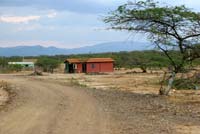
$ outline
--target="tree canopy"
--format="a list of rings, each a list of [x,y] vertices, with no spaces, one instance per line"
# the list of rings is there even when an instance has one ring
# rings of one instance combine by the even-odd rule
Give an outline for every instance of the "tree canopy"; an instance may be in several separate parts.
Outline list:
[[[159,50],[163,51],[169,60],[172,68],[170,68],[171,76],[169,77],[168,86],[165,90],[160,90],[160,94],[168,94],[172,86],[176,73],[181,72],[186,64],[200,57],[200,17],[200,13],[195,12],[188,8],[183,5],[179,6],[175,6],[163,5],[158,2],[151,0],[145,0],[147,1],[129,2],[126,4],[119,6],[118,9],[110,13],[104,20],[107,23],[111,24],[111,29],[120,30],[124,30],[132,32],[136,32],[146,34],[148,38]],[[175,50],[180,53],[180,57],[178,61],[170,54],[170,50]]]
[[[128,2],[128,3],[118,7],[118,9],[110,13],[104,20],[105,22],[110,24],[112,29],[119,30],[124,30],[132,32],[132,31],[145,34],[147,35],[148,39],[156,45],[156,47],[163,51],[169,59],[176,73],[180,71],[186,62],[191,61],[195,59],[200,57],[199,49],[198,44],[200,44],[200,13],[194,12],[190,9],[184,6],[185,5],[180,6],[176,6],[162,5],[159,3],[152,0],[148,0],[146,1],[132,2]],[[173,49],[178,50],[182,54],[182,58],[179,62],[175,62],[172,56],[170,55],[169,50]]]
[[[37,66],[43,68],[44,73],[45,72],[49,72],[53,73],[53,70],[59,66],[60,62],[58,60],[46,57],[41,57],[37,60],[36,64]]]

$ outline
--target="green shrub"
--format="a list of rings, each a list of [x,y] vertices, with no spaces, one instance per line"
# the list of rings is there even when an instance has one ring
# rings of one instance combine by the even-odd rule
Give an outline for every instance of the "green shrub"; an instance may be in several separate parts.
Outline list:
[[[53,73],[54,69],[58,67],[60,63],[58,60],[46,57],[41,57],[37,60],[36,65],[37,66],[42,68],[44,72],[49,72]]]
[[[200,77],[197,75],[192,76],[194,77],[181,79],[180,78],[175,80],[174,83],[173,87],[176,89],[180,89],[178,90],[182,89],[195,90],[199,90],[200,88]]]
[[[8,65],[8,70],[12,71],[16,71],[17,72],[21,71],[23,67],[20,65],[14,64],[12,65]]]

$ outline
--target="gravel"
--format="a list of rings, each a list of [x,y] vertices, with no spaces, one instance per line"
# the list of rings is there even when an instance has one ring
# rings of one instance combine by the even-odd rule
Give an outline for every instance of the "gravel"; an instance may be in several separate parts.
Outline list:
[[[200,103],[196,103],[191,105],[191,103],[177,103],[170,101],[169,97],[152,94],[140,94],[115,90],[107,90],[91,89],[87,89],[87,92],[93,96],[99,101],[99,105],[103,106],[104,112],[108,114],[111,120],[112,124],[109,124],[109,126],[112,130],[114,134],[175,134],[182,133],[182,131],[177,130],[177,126],[188,126],[186,127],[199,126],[200,124]]]

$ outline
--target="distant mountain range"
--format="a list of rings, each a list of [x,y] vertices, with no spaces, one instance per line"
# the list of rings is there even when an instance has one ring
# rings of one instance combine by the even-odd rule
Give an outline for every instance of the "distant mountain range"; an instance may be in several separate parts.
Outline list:
[[[44,47],[39,45],[31,46],[26,46],[8,47],[0,47],[0,56],[4,56],[8,57],[13,56],[30,56],[49,55],[57,55],[64,54],[62,55],[77,54],[96,53],[111,52],[130,51],[138,50],[139,51],[144,50],[148,50],[152,49],[152,45],[151,47],[150,43],[132,42],[107,42],[109,43],[104,43],[91,46],[81,47],[80,48],[68,49],[52,47]]]

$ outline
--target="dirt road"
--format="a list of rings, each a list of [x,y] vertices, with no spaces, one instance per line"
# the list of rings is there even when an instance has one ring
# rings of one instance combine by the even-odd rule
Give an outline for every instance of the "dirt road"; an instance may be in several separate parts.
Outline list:
[[[94,98],[85,93],[84,91],[79,89],[58,84],[49,82],[36,80],[32,78],[27,78],[16,76],[1,75],[0,78],[1,80],[5,80],[11,83],[17,95],[12,102],[5,110],[0,112],[0,134],[105,134],[110,133],[107,125],[109,122],[109,117],[101,111],[103,111]]]
[[[198,91],[185,92],[177,96],[161,96],[154,94],[149,94],[130,92],[111,89],[107,90],[94,89],[69,87],[70,83],[75,79],[66,78],[66,75],[49,75],[32,77],[28,76],[0,75],[0,80],[8,81],[12,86],[12,90],[17,94],[7,106],[0,110],[0,134],[200,134],[200,99],[199,101],[200,92]],[[103,76],[97,76],[100,78],[106,78]]]

